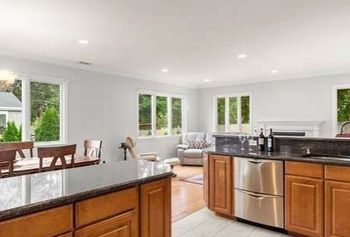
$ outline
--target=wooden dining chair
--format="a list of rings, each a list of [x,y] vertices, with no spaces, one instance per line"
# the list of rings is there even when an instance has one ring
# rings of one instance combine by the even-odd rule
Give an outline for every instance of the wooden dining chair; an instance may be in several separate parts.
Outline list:
[[[0,150],[3,150],[14,149],[17,151],[21,158],[26,158],[24,153],[23,150],[29,150],[29,154],[32,159],[33,155],[34,141],[25,141],[23,142],[4,142],[0,143]]]
[[[53,147],[38,147],[39,167],[39,172],[40,172],[44,171],[43,162],[45,158],[53,158],[48,169],[45,168],[45,170],[50,171],[55,170],[57,161],[60,160],[62,169],[64,169],[68,168],[67,159],[66,161],[66,156],[71,156],[71,161],[69,166],[74,168],[74,156],[76,152],[76,144],[72,145],[69,145]]]
[[[2,170],[6,169],[7,171],[8,169],[8,176],[12,176],[14,172],[14,162],[16,158],[16,149],[10,149],[8,150],[0,150],[0,178],[2,178],[3,177]]]
[[[100,140],[85,140],[84,143],[84,156],[88,156],[96,158],[101,158],[102,141]]]

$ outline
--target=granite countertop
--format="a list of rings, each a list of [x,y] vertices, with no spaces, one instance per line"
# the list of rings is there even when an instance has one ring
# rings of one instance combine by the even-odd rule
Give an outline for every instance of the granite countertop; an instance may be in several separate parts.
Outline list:
[[[242,151],[236,146],[223,145],[225,146],[221,146],[211,147],[204,150],[209,154],[225,155],[229,155],[235,157],[257,158],[264,159],[280,160],[305,162],[325,164],[333,165],[350,166],[350,158],[323,157],[313,157],[307,158],[302,156],[304,155],[300,153],[284,152],[272,152],[250,151],[246,150]]]
[[[0,179],[0,221],[11,218],[71,203],[88,198],[120,190],[140,184],[167,177],[173,174],[169,165],[159,162],[152,162],[140,160],[131,160],[127,161],[119,161],[97,165],[78,168],[61,170]]]

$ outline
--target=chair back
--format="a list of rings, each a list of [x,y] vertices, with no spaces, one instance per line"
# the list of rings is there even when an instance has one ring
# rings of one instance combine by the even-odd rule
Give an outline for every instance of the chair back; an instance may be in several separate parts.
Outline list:
[[[12,176],[13,174],[14,166],[14,162],[16,158],[16,149],[11,149],[7,150],[0,150],[0,178],[2,178],[2,170],[4,169],[8,169],[8,176]]]
[[[128,150],[130,154],[133,159],[137,159],[138,157],[138,155],[136,149],[136,142],[134,138],[132,137],[127,137],[126,139],[126,143],[128,147]]]
[[[26,141],[22,142],[6,142],[0,143],[0,149],[3,150],[14,149],[17,151],[21,158],[26,158],[24,154],[23,150],[29,150],[30,154],[30,157],[33,157],[33,153],[34,143],[33,141]]]
[[[62,168],[65,169],[67,168],[67,161],[65,156],[71,156],[71,160],[70,167],[74,167],[74,156],[76,152],[76,144],[72,145],[69,145],[53,147],[39,147],[38,149],[39,165],[39,172],[43,172],[43,162],[44,158],[53,158],[50,165],[49,169],[50,171],[55,169],[57,161],[60,160],[61,162]]]
[[[88,156],[96,158],[101,158],[102,141],[100,140],[85,140],[84,143],[84,156]]]

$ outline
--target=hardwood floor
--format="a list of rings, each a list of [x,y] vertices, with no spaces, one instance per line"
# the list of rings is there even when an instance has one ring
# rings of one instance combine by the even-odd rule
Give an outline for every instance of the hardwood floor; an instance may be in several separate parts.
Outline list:
[[[187,177],[203,173],[203,168],[195,166],[175,166],[174,171],[177,175],[177,177],[172,178],[172,221],[174,222],[187,216],[201,209],[205,206],[203,198],[203,185],[196,184],[180,181],[181,178],[187,178]]]

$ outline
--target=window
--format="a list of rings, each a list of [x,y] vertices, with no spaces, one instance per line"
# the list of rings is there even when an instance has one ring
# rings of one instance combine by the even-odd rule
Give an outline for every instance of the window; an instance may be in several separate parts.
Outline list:
[[[8,142],[12,141],[31,140],[42,143],[64,143],[64,112],[63,108],[64,82],[50,82],[40,79],[40,81],[32,78],[22,78],[14,80],[4,80],[1,76],[0,83],[0,141]]]
[[[141,137],[164,136],[175,135],[182,134],[183,130],[183,118],[184,120],[183,111],[183,97],[179,96],[164,95],[160,94],[151,93],[145,92],[147,93],[138,93],[138,136]]]
[[[15,141],[22,141],[22,114],[23,110],[22,95],[22,80],[12,80],[10,79],[6,80],[2,79],[0,82],[0,141],[6,142]],[[9,74],[9,72],[6,73]]]
[[[173,135],[177,134],[181,134],[182,132],[183,125],[182,120],[183,119],[182,112],[183,114],[182,105],[182,98],[171,98],[172,104],[171,102],[172,116],[172,129],[171,134]]]
[[[251,133],[251,103],[249,95],[234,95],[230,96],[215,96],[215,131],[218,132],[234,132]]]
[[[346,85],[342,86],[335,86],[333,89],[333,98],[334,107],[333,105],[334,110],[333,111],[333,126],[334,134],[336,134],[340,132],[341,125],[345,122],[350,121],[350,85]],[[344,132],[350,133],[350,126],[346,126]]]
[[[30,82],[31,124],[31,132],[32,140],[39,142],[45,142],[60,141],[60,93],[61,89],[59,84],[48,83],[38,82]]]

